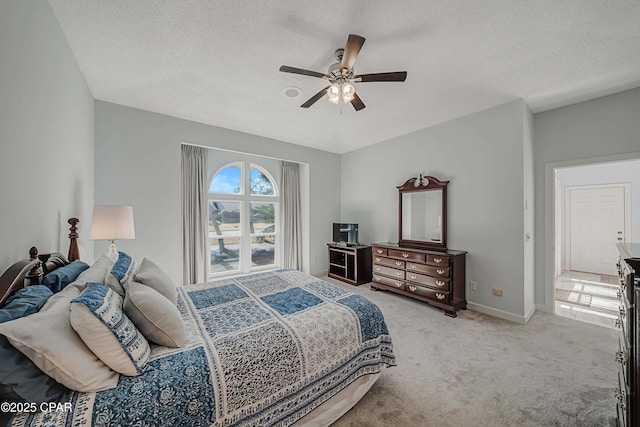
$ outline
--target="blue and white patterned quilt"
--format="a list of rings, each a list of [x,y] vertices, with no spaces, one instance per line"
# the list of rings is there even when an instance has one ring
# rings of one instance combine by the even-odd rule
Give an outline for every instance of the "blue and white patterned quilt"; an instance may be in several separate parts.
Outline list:
[[[188,342],[184,348],[172,349],[160,346],[153,347],[150,361],[142,375],[135,377],[120,376],[117,388],[97,393],[72,393],[73,410],[69,411],[18,415],[11,425],[84,426],[146,425],[173,426],[285,426],[297,421],[361,376],[380,372],[384,366],[395,366],[392,343],[382,314],[378,307],[364,297],[295,270],[280,270],[180,288],[178,305],[188,332]]]

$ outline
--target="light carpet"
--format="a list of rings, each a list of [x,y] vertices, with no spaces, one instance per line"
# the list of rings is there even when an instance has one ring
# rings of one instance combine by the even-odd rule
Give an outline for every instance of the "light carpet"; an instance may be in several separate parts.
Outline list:
[[[615,426],[616,404],[614,389],[617,385],[617,365],[614,359],[617,342],[618,331],[544,313],[537,312],[525,326],[468,310],[458,312],[458,318],[448,318],[442,311],[422,302],[388,292],[370,290],[368,284],[356,287],[323,276],[322,279],[363,295],[375,302],[383,311],[393,340],[398,366],[385,370],[378,381],[359,403],[332,426],[337,427],[378,426],[453,426]]]

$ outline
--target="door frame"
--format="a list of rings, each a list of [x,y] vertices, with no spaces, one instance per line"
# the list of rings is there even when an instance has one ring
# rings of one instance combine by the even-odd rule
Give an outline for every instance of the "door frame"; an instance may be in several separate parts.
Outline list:
[[[619,188],[623,188],[624,212],[624,220],[623,241],[629,241],[631,237],[631,183],[614,183],[610,184],[588,185],[569,186],[565,187],[564,196],[565,213],[560,226],[564,228],[565,244],[565,262],[568,270],[572,271],[571,260],[571,246],[570,229],[571,207],[570,192],[573,190],[585,190],[596,189]]]
[[[536,276],[543,272],[544,304],[536,304],[536,309],[549,313],[555,313],[554,295],[555,291],[554,262],[555,252],[554,245],[555,237],[554,216],[556,207],[554,197],[554,186],[555,170],[560,168],[598,164],[602,163],[632,161],[640,159],[640,151],[625,154],[559,161],[544,163],[544,173],[543,206],[539,208],[543,210],[542,215],[543,228],[540,232],[536,231],[536,235],[540,235],[542,241],[540,245],[536,244],[535,254]],[[540,224],[536,219],[536,225]]]

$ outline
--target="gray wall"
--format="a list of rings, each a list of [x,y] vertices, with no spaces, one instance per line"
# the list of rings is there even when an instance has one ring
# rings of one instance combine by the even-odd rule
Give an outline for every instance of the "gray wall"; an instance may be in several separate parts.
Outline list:
[[[549,292],[553,269],[552,242],[550,231],[545,225],[545,218],[549,216],[552,197],[545,194],[553,191],[553,176],[547,177],[547,169],[552,169],[553,165],[567,166],[571,164],[590,163],[625,158],[640,158],[640,89],[636,89],[552,110],[534,115],[534,164],[535,186],[535,256],[536,302],[540,308],[551,309]],[[550,188],[548,182],[544,178],[550,178]],[[551,220],[550,228],[554,226]]]
[[[42,252],[58,250],[66,254],[68,250],[68,217],[75,216],[80,218],[80,249],[82,258],[93,259],[93,246],[87,238],[93,203],[93,125],[94,121],[93,98],[47,1],[1,1],[0,6],[0,199],[2,203],[0,234],[3,243],[0,249],[0,270],[2,271],[15,261],[28,256],[28,249],[35,244]]]
[[[527,109],[522,101],[515,101],[342,155],[341,221],[359,223],[360,240],[366,243],[390,241],[397,242],[398,214],[398,186],[421,173],[450,181],[448,188],[448,247],[467,251],[467,280],[477,281],[478,291],[467,291],[467,301],[507,314],[509,318],[520,320],[525,316],[524,281],[524,193],[525,185],[523,170],[526,157],[531,163],[531,156],[525,149],[525,138]],[[502,297],[492,295],[492,287],[502,288],[504,293]]]
[[[128,204],[133,206],[137,239],[118,242],[118,248],[127,251],[136,258],[148,257],[164,267],[166,271],[177,283],[181,283],[182,271],[180,146],[182,142],[273,157],[307,164],[302,178],[303,184],[308,183],[307,206],[308,219],[303,241],[307,245],[305,270],[317,275],[326,270],[326,244],[331,238],[331,222],[339,217],[340,156],[334,154],[257,136],[104,102],[95,101],[95,204]],[[95,254],[106,252],[106,242],[96,242]]]

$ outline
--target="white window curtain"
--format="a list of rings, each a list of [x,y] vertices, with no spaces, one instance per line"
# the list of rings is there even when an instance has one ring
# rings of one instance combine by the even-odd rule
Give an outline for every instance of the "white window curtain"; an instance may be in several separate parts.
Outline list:
[[[301,235],[302,231],[301,226],[300,189],[300,168],[298,163],[287,162],[283,162],[282,167],[281,193],[282,201],[282,233],[283,245],[282,264],[283,268],[301,269]]]
[[[207,163],[208,149],[184,144],[181,148],[182,152],[182,196],[183,248],[183,281],[185,285],[205,282],[208,277],[210,259],[208,255],[208,194]]]

